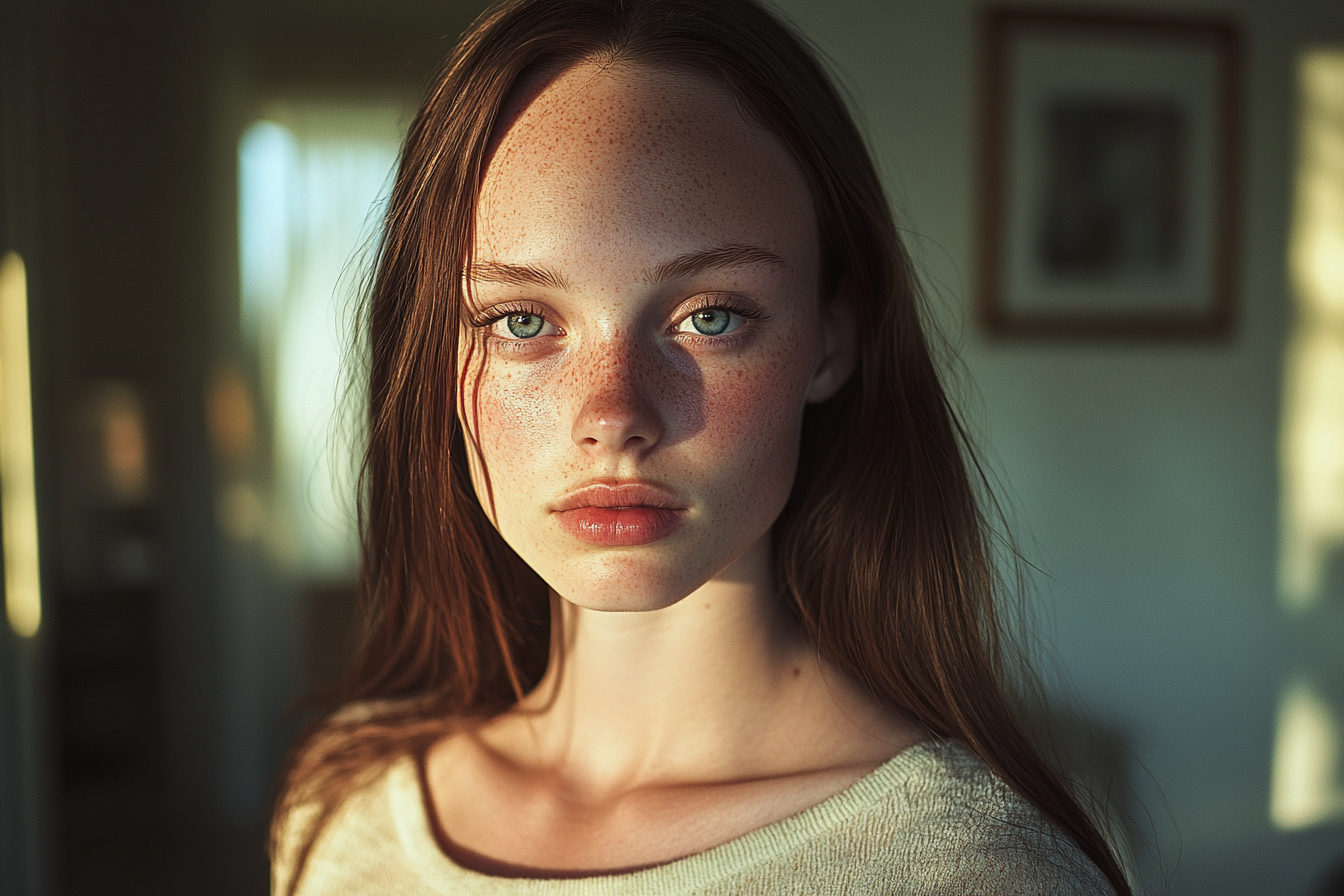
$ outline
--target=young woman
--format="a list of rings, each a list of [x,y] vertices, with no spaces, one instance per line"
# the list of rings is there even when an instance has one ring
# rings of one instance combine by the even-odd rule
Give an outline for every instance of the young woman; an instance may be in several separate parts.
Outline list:
[[[303,741],[288,771],[274,826],[277,893],[1129,893],[1108,843],[1065,784],[1030,745],[1005,696],[986,531],[961,430],[939,383],[918,318],[916,282],[865,148],[836,91],[798,38],[750,0],[513,0],[489,12],[463,36],[411,127],[394,187],[371,300],[371,362],[362,580],[368,627],[344,708]]]

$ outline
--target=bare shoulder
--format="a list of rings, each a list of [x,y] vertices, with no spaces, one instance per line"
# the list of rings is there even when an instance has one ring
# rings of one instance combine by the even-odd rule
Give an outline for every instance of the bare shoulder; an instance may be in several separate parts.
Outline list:
[[[1109,896],[1115,892],[1108,881],[1072,840],[993,773],[975,754],[959,744],[942,741],[919,745],[920,761],[908,780],[905,794],[909,811],[901,826],[903,834],[918,845],[925,888],[919,892],[957,894],[1025,893],[1055,896]]]

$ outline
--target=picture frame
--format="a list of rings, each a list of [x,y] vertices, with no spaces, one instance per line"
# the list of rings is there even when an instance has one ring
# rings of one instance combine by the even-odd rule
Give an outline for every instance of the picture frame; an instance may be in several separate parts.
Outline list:
[[[1236,26],[1222,20],[1009,7],[988,8],[982,21],[977,306],[982,327],[994,337],[1216,339],[1228,336],[1235,323],[1241,165],[1241,38]]]

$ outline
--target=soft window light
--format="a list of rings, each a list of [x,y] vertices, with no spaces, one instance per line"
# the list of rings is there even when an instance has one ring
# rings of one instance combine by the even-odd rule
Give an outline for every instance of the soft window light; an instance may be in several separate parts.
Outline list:
[[[1300,68],[1302,111],[1299,160],[1289,261],[1296,301],[1296,319],[1285,362],[1286,376],[1281,451],[1283,494],[1283,529],[1280,562],[1280,596],[1286,608],[1300,613],[1318,603],[1332,556],[1344,551],[1344,123],[1344,54],[1332,51],[1307,53]]]
[[[239,147],[241,299],[241,328],[258,361],[258,404],[270,421],[270,481],[264,494],[249,483],[228,484],[219,495],[219,520],[226,534],[242,540],[265,532],[267,548],[291,571],[308,580],[341,581],[351,577],[359,555],[353,521],[354,465],[347,452],[335,450],[341,442],[343,382],[341,369],[349,333],[342,332],[379,224],[404,130],[400,105],[313,103],[286,104],[247,128]],[[225,417],[239,417],[242,390],[221,390],[217,381],[212,392],[211,416],[222,446]]]
[[[12,630],[23,638],[35,636],[42,620],[29,358],[26,271],[22,258],[11,250],[0,261],[0,523],[3,527],[3,552],[6,613]]]
[[[1339,680],[1337,614],[1329,611],[1328,593],[1344,587],[1338,572],[1344,553],[1344,52],[1333,50],[1304,53],[1299,70],[1300,112],[1299,152],[1288,260],[1295,301],[1295,316],[1286,351],[1280,454],[1282,504],[1279,579],[1279,602],[1307,637],[1295,657],[1296,670],[1280,694],[1271,770],[1269,816],[1283,830],[1298,830],[1344,818],[1344,729],[1340,722],[1340,691],[1323,686]]]
[[[1341,727],[1331,709],[1308,681],[1298,680],[1285,689],[1280,702],[1271,785],[1271,818],[1278,827],[1290,830],[1308,827],[1344,815],[1344,786],[1339,779]]]

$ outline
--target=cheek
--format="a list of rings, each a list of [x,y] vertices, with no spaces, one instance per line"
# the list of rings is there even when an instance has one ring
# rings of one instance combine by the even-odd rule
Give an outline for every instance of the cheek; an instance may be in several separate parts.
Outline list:
[[[473,484],[481,504],[497,525],[501,516],[509,516],[517,495],[532,490],[538,479],[535,461],[547,424],[545,413],[555,413],[540,398],[541,392],[525,382],[526,378],[506,365],[480,365],[462,379],[458,414],[467,436],[469,460]]]
[[[768,362],[755,365],[718,379],[707,395],[705,425],[702,442],[707,457],[716,457],[727,478],[723,498],[746,510],[772,509],[776,514],[791,490],[798,455],[804,394],[811,370],[798,361],[808,355],[802,351],[795,353],[782,353]]]
[[[546,399],[547,391],[540,388],[535,380],[500,364],[498,370],[486,370],[476,381],[475,386],[467,395],[469,413],[487,469],[496,475],[515,471],[532,461],[555,425],[556,409],[554,402]]]

